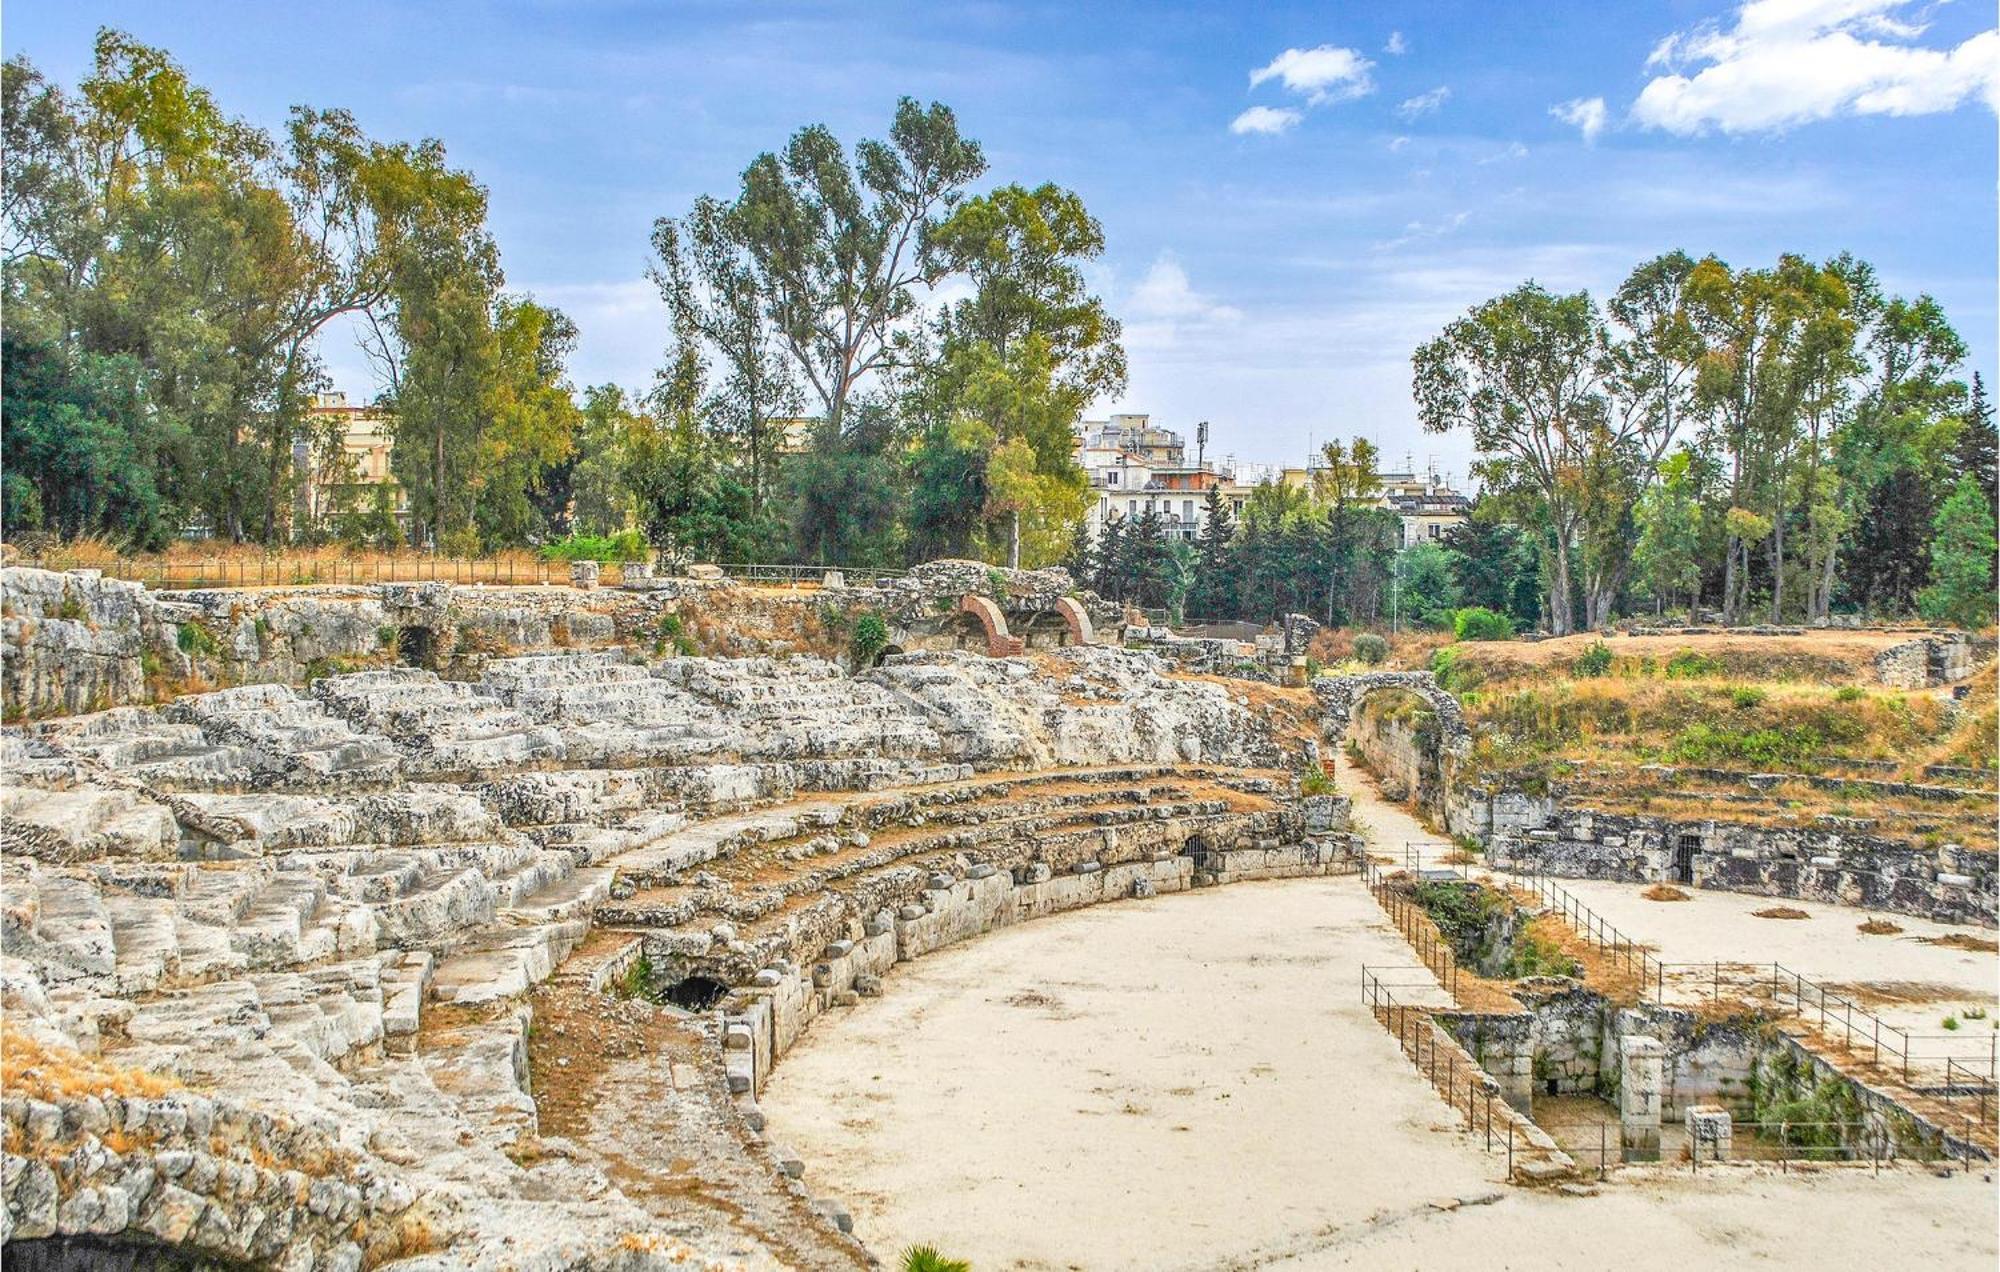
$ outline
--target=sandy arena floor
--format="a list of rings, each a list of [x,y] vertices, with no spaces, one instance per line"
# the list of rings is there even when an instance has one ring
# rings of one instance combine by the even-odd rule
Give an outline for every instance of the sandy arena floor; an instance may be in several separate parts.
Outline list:
[[[1529,1193],[1498,1184],[1503,1162],[1482,1152],[1361,1007],[1356,986],[1362,962],[1409,962],[1406,949],[1352,878],[1249,884],[1095,908],[1004,930],[894,969],[882,998],[821,1020],[777,1070],[762,1102],[774,1136],[802,1153],[813,1190],[849,1203],[861,1237],[886,1258],[913,1241],[932,1243],[981,1269],[1537,1268],[1813,1266],[1819,1268],[1992,1268],[2000,1255],[1991,1178],[1921,1174],[1781,1176],[1742,1169],[1697,1178],[1631,1173],[1593,1198]]]

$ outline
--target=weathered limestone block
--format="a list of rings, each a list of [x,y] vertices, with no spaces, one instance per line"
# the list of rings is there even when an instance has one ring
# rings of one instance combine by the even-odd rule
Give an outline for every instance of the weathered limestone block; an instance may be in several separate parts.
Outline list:
[[[928,892],[928,909],[909,919],[899,918],[896,925],[899,960],[913,959],[931,951],[1014,921],[1015,914],[1012,902],[1013,882],[1008,874],[996,874],[983,879],[960,881]]]
[[[1690,1155],[1695,1160],[1724,1161],[1733,1157],[1733,1122],[1731,1113],[1725,1106],[1704,1104],[1687,1106],[1684,1117]]]
[[[1627,1034],[1620,1041],[1621,1051],[1619,1101],[1621,1147],[1624,1161],[1645,1162],[1659,1160],[1662,1117],[1662,1083],[1665,1048],[1657,1039],[1645,1035]]]

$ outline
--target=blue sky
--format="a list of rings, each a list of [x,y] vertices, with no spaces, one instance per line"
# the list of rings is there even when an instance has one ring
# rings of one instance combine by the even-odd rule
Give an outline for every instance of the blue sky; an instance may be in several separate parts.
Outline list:
[[[14,0],[0,42],[70,84],[86,68],[93,29],[109,24],[166,47],[233,112],[275,128],[292,102],[351,108],[372,134],[438,138],[487,184],[509,284],[565,308],[582,328],[575,380],[645,386],[665,338],[645,269],[649,224],[706,192],[728,194],[747,161],[806,122],[826,122],[846,141],[882,133],[899,94],[948,102],[991,159],[990,181],[1058,182],[1078,190],[1103,223],[1109,246],[1093,277],[1126,327],[1132,385],[1110,409],[1148,410],[1171,427],[1212,420],[1215,452],[1293,461],[1329,435],[1359,435],[1462,473],[1466,443],[1419,433],[1409,395],[1409,351],[1460,311],[1527,278],[1604,294],[1639,260],[1675,246],[1741,263],[1852,250],[1875,263],[1892,289],[1938,296],[1991,377],[1996,353],[1995,89],[2000,61],[1990,5],[1879,0],[1626,0],[1619,3],[1117,4],[491,2],[292,4]],[[343,389],[373,391],[346,335],[323,350]]]

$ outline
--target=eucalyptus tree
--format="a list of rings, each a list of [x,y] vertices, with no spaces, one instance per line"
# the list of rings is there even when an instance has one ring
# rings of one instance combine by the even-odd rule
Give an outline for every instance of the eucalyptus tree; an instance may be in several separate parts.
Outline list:
[[[703,195],[684,219],[659,218],[653,228],[654,260],[648,271],[677,322],[707,344],[727,372],[703,405],[712,432],[735,443],[747,474],[752,517],[761,515],[775,479],[778,449],[784,438],[785,421],[797,413],[801,400],[793,367],[780,346],[756,265],[747,247],[743,219],[734,206]]]
[[[939,227],[963,199],[966,185],[984,172],[986,163],[979,144],[962,136],[949,107],[900,99],[887,141],[864,140],[855,146],[852,161],[828,128],[814,124],[795,133],[781,153],[760,154],[745,171],[729,227],[749,260],[769,325],[821,407],[828,436],[838,438],[849,425],[848,410],[859,385],[894,363],[904,323],[916,310],[920,291],[934,287],[959,268],[960,260],[939,238]]]
[[[1557,295],[1530,281],[1504,295],[1476,306],[1413,355],[1414,390],[1422,427],[1438,434],[1465,427],[1480,455],[1478,471],[1492,489],[1527,488],[1545,509],[1551,531],[1549,613],[1552,632],[1561,635],[1577,629],[1572,597],[1573,549],[1584,515],[1580,483],[1590,451],[1607,437],[1606,334],[1601,314],[1586,292]]]

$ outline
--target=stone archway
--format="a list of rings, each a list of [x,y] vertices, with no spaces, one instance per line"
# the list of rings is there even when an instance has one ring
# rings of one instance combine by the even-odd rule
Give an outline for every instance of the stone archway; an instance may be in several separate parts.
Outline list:
[[[975,594],[965,594],[960,600],[956,611],[971,616],[979,622],[986,636],[989,657],[1006,657],[1022,652],[1025,644],[1009,631],[1004,614],[991,599]]]
[[[1471,736],[1458,703],[1427,671],[1317,677],[1311,685],[1322,708],[1321,732],[1336,758],[1345,750],[1363,763],[1384,799],[1408,803],[1448,823],[1456,773],[1471,752]],[[1393,709],[1385,713],[1362,712],[1361,705],[1371,694],[1406,695],[1423,703],[1426,714],[1414,717]]]
[[[1055,604],[1055,608],[1062,616],[1069,629],[1070,643],[1077,645],[1095,644],[1094,628],[1088,613],[1081,603],[1072,597],[1060,597]]]
[[[1354,676],[1320,676],[1310,684],[1322,710],[1322,736],[1336,744],[1345,733],[1356,705],[1371,692],[1394,689],[1412,693],[1424,699],[1438,720],[1440,749],[1460,759],[1470,754],[1472,738],[1458,702],[1439,685],[1430,671],[1372,672]]]

